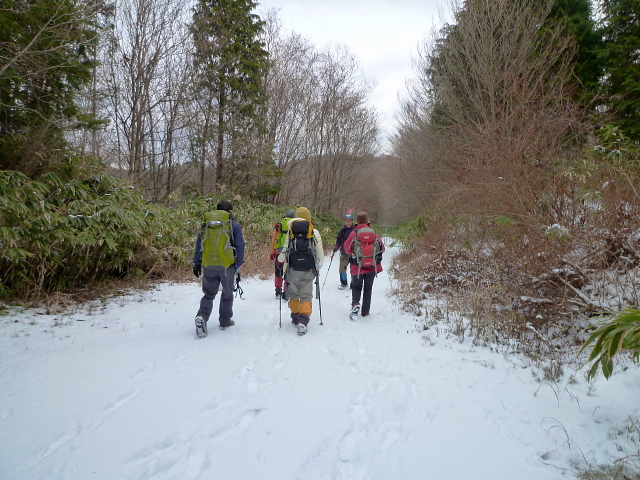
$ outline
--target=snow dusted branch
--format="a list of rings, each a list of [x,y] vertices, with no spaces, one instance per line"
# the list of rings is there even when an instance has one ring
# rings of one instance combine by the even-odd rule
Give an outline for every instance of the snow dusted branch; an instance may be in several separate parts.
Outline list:
[[[597,305],[594,303],[585,295],[564,279],[558,275],[558,279],[568,287],[584,302],[583,306],[591,308],[599,312],[605,313],[602,305]]]

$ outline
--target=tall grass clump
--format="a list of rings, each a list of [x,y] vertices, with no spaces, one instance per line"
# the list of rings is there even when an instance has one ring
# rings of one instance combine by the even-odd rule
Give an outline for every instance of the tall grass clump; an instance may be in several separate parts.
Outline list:
[[[96,169],[81,178],[65,180],[58,174],[49,173],[35,181],[16,171],[0,171],[0,202],[2,209],[0,216],[0,288],[3,294],[25,298],[41,293],[67,290],[81,285],[122,277],[137,272],[150,273],[160,263],[168,261],[177,265],[186,262],[184,237],[167,218],[167,208],[159,205],[148,205],[142,195],[134,189],[102,171]]]
[[[150,204],[138,190],[111,175],[98,165],[84,164],[82,168],[72,167],[73,173],[62,171],[46,174],[35,181],[16,171],[0,171],[0,294],[5,298],[27,299],[54,292],[65,292],[89,285],[103,284],[113,279],[162,279],[181,271],[186,272],[193,256],[196,236],[201,227],[205,212],[214,209],[219,199],[233,200],[235,217],[243,227],[247,246],[245,275],[266,274],[270,272],[269,250],[273,225],[282,219],[287,207],[278,207],[227,192],[211,198],[196,196],[186,199],[171,198],[167,205]],[[313,218],[327,243],[336,231],[335,220],[319,215]]]

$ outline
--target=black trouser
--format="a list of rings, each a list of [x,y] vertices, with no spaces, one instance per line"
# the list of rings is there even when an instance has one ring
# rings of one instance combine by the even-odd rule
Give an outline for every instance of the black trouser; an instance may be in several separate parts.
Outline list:
[[[219,320],[220,326],[225,327],[230,325],[230,321],[233,314],[233,305],[234,297],[233,291],[235,270],[235,266],[231,266],[225,269],[224,267],[213,267],[204,267],[202,290],[204,294],[201,299],[200,306],[197,315],[201,315],[208,321],[209,317],[212,312],[214,300],[219,290],[220,285],[222,285],[222,290],[219,308]]]
[[[352,305],[360,303],[361,293],[362,297],[361,314],[366,315],[370,313],[370,308],[372,291],[372,287],[376,276],[376,271],[365,273],[358,276],[352,276],[351,288],[352,292]],[[362,294],[363,288],[364,286],[364,293]]]

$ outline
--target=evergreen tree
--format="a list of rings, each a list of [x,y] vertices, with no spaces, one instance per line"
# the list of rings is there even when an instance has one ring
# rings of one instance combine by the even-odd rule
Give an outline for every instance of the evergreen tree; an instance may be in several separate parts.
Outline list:
[[[14,169],[33,175],[46,171],[55,160],[54,156],[64,148],[63,133],[78,113],[74,95],[90,81],[93,65],[91,60],[97,34],[96,18],[102,7],[99,1],[51,0],[3,0],[0,10],[0,169]]]
[[[215,99],[217,112],[214,133],[216,141],[216,183],[221,183],[224,178],[233,178],[235,172],[225,172],[225,165],[233,167],[232,162],[239,163],[246,167],[246,157],[252,155],[251,150],[243,150],[238,139],[246,138],[260,125],[256,107],[264,101],[263,79],[268,67],[268,54],[260,37],[263,31],[264,23],[258,15],[252,13],[258,4],[251,0],[199,0],[194,13],[192,28],[196,51],[195,60],[202,74],[198,87],[208,93],[205,97]]]
[[[602,0],[603,45],[600,55],[604,68],[604,74],[602,78],[603,89],[607,99],[606,109],[613,123],[623,129],[629,138],[640,141],[640,0]]]
[[[594,21],[592,13],[592,2],[588,0],[556,0],[549,16],[551,20],[564,20],[569,34],[575,38],[579,49],[574,72],[585,90],[589,93],[595,93],[599,88],[599,81],[601,74],[601,68],[598,58],[598,50],[601,45],[601,38]]]

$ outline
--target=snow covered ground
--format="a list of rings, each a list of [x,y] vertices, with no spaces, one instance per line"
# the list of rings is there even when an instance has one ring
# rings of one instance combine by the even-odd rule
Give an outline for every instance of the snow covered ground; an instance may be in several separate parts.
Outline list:
[[[244,280],[245,301],[235,299],[235,326],[220,332],[213,317],[208,338],[196,339],[193,321],[200,297],[199,284],[162,284],[153,290],[94,304],[71,315],[48,316],[13,310],[0,317],[0,480],[36,479],[400,479],[549,480],[575,478],[572,467],[609,462],[634,452],[625,440],[622,428],[628,415],[640,416],[640,368],[634,367],[606,381],[601,377],[589,386],[582,371],[557,383],[536,381],[534,371],[518,358],[507,358],[442,333],[426,341],[413,316],[400,314],[385,293],[391,287],[386,271],[375,281],[372,316],[349,321],[350,293],[337,290],[338,276],[335,261],[322,294],[323,327],[319,325],[317,300],[307,336],[298,337],[283,304],[282,329],[278,328],[279,312],[271,281]]]

